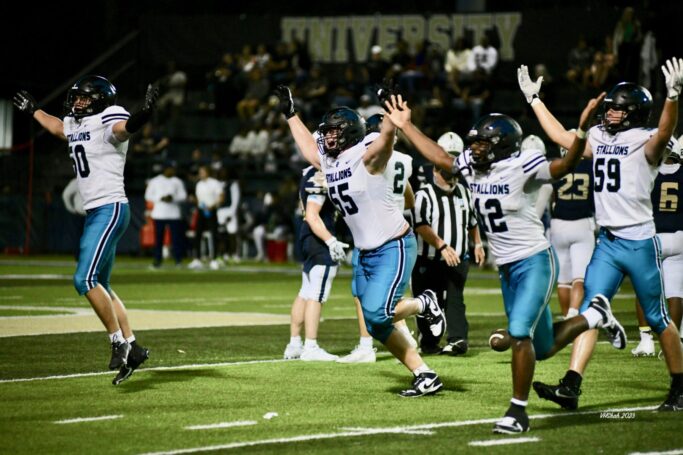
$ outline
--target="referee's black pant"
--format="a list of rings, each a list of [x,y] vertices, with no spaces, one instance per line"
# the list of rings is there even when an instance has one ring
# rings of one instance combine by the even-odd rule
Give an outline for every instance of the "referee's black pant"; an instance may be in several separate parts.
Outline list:
[[[455,267],[448,266],[445,261],[429,259],[418,257],[412,273],[412,293],[416,296],[429,289],[435,292],[438,298],[440,307],[445,311],[447,323],[447,341],[468,340],[468,322],[466,318],[466,309],[464,301],[463,292],[469,269],[469,260],[463,260]],[[440,339],[433,336],[430,331],[428,323],[423,319],[417,317],[417,325],[421,335],[420,344],[422,348],[433,348],[438,345]]]

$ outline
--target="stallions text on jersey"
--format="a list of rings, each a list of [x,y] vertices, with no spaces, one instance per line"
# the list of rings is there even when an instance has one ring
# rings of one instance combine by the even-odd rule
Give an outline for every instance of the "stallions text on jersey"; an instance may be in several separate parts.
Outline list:
[[[327,180],[329,197],[341,213],[352,234],[355,247],[364,250],[372,250],[397,237],[405,231],[407,224],[392,197],[393,192],[388,189],[389,183],[382,174],[371,175],[366,168],[363,157],[367,149],[362,142],[342,152],[335,160],[320,151],[321,168]]]
[[[467,181],[472,194],[475,209],[480,217],[480,225],[484,229],[497,265],[503,265],[529,257],[551,247],[544,234],[544,228],[534,208],[538,190],[542,184],[551,181],[548,168],[549,164],[540,150],[528,149],[515,156],[492,163],[488,172],[480,172],[471,167],[472,161],[471,150],[467,150],[457,157],[456,165]]]
[[[600,226],[612,230],[615,235],[632,240],[642,240],[655,235],[651,201],[650,196],[659,165],[649,165],[644,152],[645,145],[657,130],[646,128],[634,128],[611,135],[599,125],[590,128],[588,140],[593,154],[594,197],[596,222]],[[634,230],[623,230],[631,227],[638,227]]]
[[[124,187],[124,169],[128,145],[128,141],[120,142],[116,139],[112,131],[113,125],[121,121],[126,121],[130,115],[123,107],[115,105],[106,108],[103,112],[77,120],[71,116],[65,117],[63,122],[64,130],[78,183],[79,192],[83,200],[84,209],[88,210],[107,204],[118,202],[127,203]]]

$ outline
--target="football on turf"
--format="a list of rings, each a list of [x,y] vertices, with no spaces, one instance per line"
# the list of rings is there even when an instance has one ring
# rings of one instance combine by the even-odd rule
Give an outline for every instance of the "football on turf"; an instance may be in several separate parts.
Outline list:
[[[501,352],[505,351],[510,348],[511,343],[511,339],[506,329],[497,329],[492,332],[489,338],[489,344],[491,348],[496,351]]]

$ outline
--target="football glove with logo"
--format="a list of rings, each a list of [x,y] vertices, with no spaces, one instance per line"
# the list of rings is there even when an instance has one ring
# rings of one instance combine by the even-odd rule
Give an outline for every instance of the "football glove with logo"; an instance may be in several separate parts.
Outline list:
[[[665,65],[662,65],[662,71],[665,77],[665,83],[667,90],[667,97],[671,100],[677,100],[683,87],[683,59],[672,58],[666,61]]]
[[[528,69],[526,65],[522,65],[517,69],[518,80],[519,86],[525,97],[528,103],[532,103],[534,98],[538,98],[538,94],[540,90],[541,85],[543,81],[543,77],[541,75],[535,82],[531,80],[529,74]]]
[[[333,236],[325,242],[328,246],[331,257],[335,262],[339,262],[345,260],[346,256],[345,248],[349,248],[349,244],[344,243],[339,241]]]
[[[15,95],[13,99],[13,103],[19,111],[23,112],[33,117],[34,112],[38,109],[36,100],[25,90],[21,90]]]
[[[279,109],[285,116],[288,119],[294,116],[296,112],[291,91],[287,86],[282,85],[278,85],[274,92],[279,101]]]

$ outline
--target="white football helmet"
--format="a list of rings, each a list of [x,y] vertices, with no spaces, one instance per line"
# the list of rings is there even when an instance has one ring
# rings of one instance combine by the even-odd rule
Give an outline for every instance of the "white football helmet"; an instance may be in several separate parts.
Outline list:
[[[560,147],[560,151],[561,157],[564,157],[566,154],[568,150],[566,148],[562,147]],[[574,128],[573,128],[569,130],[569,132],[576,133],[576,129]]]
[[[544,143],[542,139],[535,135],[530,135],[523,139],[520,147],[521,151],[524,151],[530,149],[536,150],[540,150],[546,156],[546,148]]]
[[[671,159],[677,163],[681,163],[683,153],[680,140],[683,139],[683,134],[678,140],[673,137],[671,137],[667,144],[666,148],[667,154],[666,158]]]
[[[447,132],[440,137],[437,142],[439,146],[443,148],[446,152],[453,155],[457,157],[459,155],[464,151],[464,145],[463,141],[459,136],[459,135],[453,132]]]

